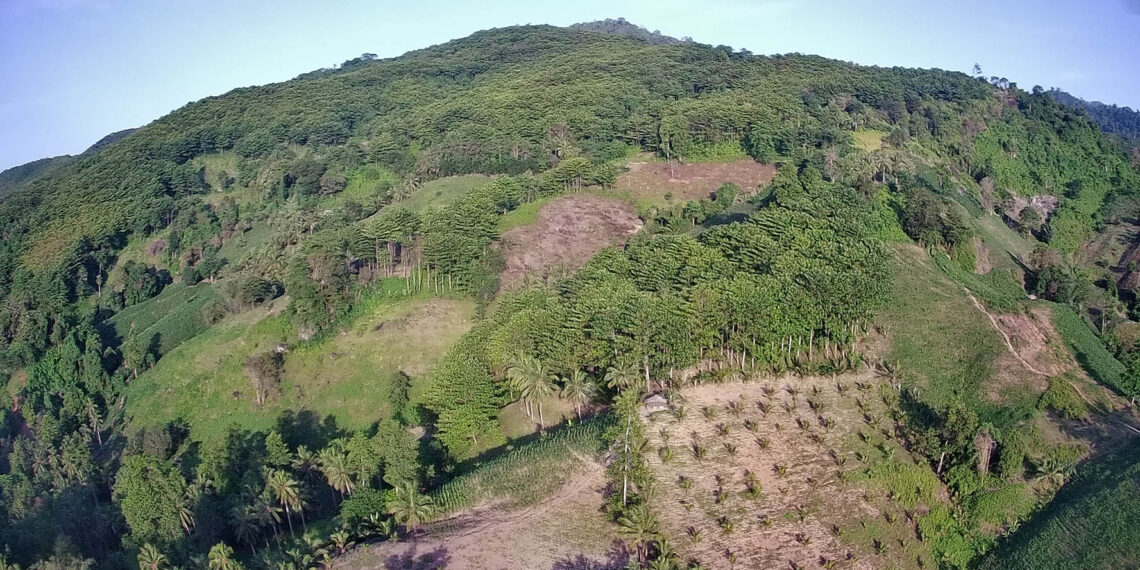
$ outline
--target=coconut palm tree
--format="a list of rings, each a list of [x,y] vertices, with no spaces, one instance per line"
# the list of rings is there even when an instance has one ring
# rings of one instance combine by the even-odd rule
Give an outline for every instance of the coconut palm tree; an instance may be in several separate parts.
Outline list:
[[[434,502],[430,496],[422,495],[410,484],[395,487],[395,496],[390,499],[386,506],[388,511],[398,523],[403,524],[407,532],[414,532],[420,525],[431,517],[434,511]]]
[[[658,536],[660,529],[660,525],[658,519],[643,505],[638,504],[628,507],[617,521],[620,533],[628,537],[632,541],[640,561],[644,562],[648,544]]]
[[[247,505],[237,505],[231,511],[231,519],[230,523],[239,542],[242,542],[249,546],[256,556],[256,542],[260,534],[259,524],[260,520],[259,514],[254,506],[246,504]]]
[[[291,521],[292,507],[300,502],[300,490],[297,481],[285,471],[274,469],[269,472],[266,482],[266,487],[271,495],[285,510],[291,537],[295,538],[295,533]]]
[[[232,548],[223,542],[220,542],[212,547],[209,551],[208,556],[208,570],[240,570],[242,567],[240,563],[234,559],[234,553]]]
[[[641,376],[639,368],[636,364],[630,363],[625,364],[619,364],[608,369],[604,377],[607,386],[623,392],[630,389],[637,389],[641,384]]]
[[[538,359],[520,352],[515,355],[515,364],[507,369],[507,376],[510,381],[512,389],[518,392],[526,407],[528,416],[531,416],[531,401],[536,402],[540,418],[540,425],[545,428],[542,407],[542,398],[548,397],[555,392],[554,376],[545,365]]]
[[[148,543],[142,546],[137,557],[140,570],[161,570],[167,567],[168,558],[152,545]]]
[[[596,385],[585,373],[580,370],[574,370],[571,374],[562,378],[562,385],[561,396],[566,399],[574,402],[579,420],[582,418],[581,407],[590,403],[596,395],[597,389]]]
[[[325,448],[319,453],[318,460],[320,468],[330,486],[343,496],[352,493],[355,487],[345,454],[334,447],[330,446]]]

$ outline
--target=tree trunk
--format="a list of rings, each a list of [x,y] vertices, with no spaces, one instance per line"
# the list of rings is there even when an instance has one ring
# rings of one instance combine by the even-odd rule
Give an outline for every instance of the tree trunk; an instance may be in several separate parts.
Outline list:
[[[290,530],[290,534],[293,539],[295,539],[295,534],[291,520],[291,510],[287,503],[284,503],[285,508],[287,515],[287,519]]]
[[[542,404],[540,399],[537,404],[538,405],[538,409],[540,422],[540,428],[543,429],[545,428],[544,419],[543,417]]]

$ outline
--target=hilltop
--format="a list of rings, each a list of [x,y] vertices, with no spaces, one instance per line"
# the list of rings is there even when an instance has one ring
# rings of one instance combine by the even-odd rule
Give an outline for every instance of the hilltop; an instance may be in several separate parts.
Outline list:
[[[1105,479],[1073,474],[1102,460],[1121,474],[1139,422],[1129,401],[1140,391],[1136,273],[1140,172],[1086,112],[1057,102],[1051,95],[943,70],[869,67],[802,54],[768,56],[660,36],[620,19],[570,27],[516,26],[485,31],[388,59],[367,54],[281,83],[239,89],[189,104],[137,130],[111,135],[80,156],[19,170],[0,206],[0,360],[7,388],[0,396],[0,534],[6,563],[123,566],[275,567],[523,564],[558,568],[774,565],[838,567],[960,568],[1028,559],[1021,544],[1034,544],[1107,489]],[[666,399],[651,410],[642,403],[650,391]]]

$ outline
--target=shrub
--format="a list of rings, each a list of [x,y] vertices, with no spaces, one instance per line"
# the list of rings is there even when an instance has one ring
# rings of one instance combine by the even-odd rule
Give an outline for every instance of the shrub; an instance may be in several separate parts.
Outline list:
[[[1042,395],[1038,402],[1038,408],[1052,410],[1067,419],[1075,420],[1088,418],[1089,409],[1076,390],[1066,379],[1054,377],[1049,379],[1049,387]]]

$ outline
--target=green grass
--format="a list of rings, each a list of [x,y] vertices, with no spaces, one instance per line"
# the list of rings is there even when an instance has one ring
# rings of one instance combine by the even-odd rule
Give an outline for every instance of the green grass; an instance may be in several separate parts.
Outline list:
[[[1123,395],[1126,393],[1122,378],[1126,367],[1113,357],[1095,334],[1071,307],[1059,304],[1051,304],[1052,312],[1057,330],[1082,367],[1093,379]]]
[[[933,257],[934,262],[951,280],[968,289],[982,302],[991,308],[1009,311],[1017,309],[1027,298],[1025,291],[1011,271],[996,269],[984,275],[980,275],[963,269],[942,253],[935,253]]]
[[[454,176],[437,179],[424,183],[421,188],[412,193],[409,197],[395,203],[415,211],[423,211],[429,208],[438,208],[446,206],[454,202],[469,191],[487,184],[493,179],[489,176],[477,174]]]
[[[859,129],[853,133],[855,140],[856,147],[864,151],[868,152],[882,148],[882,140],[888,134],[882,131],[867,129]]]
[[[604,449],[603,434],[614,421],[613,416],[606,414],[572,426],[549,432],[536,442],[525,444],[507,454],[473,466],[470,471],[455,478],[432,493],[442,515],[482,503],[495,502],[509,509],[536,504],[552,494],[567,481],[584,458],[592,458]]]
[[[203,308],[212,301],[220,300],[221,296],[213,285],[201,283],[191,287],[180,284],[174,284],[167,287],[157,296],[124,309],[102,324],[105,336],[114,336],[121,340],[127,339],[132,327],[144,339],[156,334],[159,338],[159,354],[165,354],[204,331],[210,326],[203,317]]]
[[[989,555],[979,567],[983,570],[1046,570],[1134,568],[1140,557],[1140,464],[1140,441],[1124,449],[1081,467],[1076,477],[1064,486],[1052,502]]]
[[[990,250],[990,258],[995,269],[1017,270],[1019,267],[1009,254],[1015,255],[1026,260],[1031,256],[1034,245],[1010,228],[997,215],[985,215],[976,219],[976,227],[979,235]]]
[[[511,229],[532,224],[536,222],[539,210],[547,203],[557,197],[555,196],[548,196],[535,201],[522,204],[515,209],[499,217],[499,232],[505,232]]]
[[[730,140],[717,143],[713,143],[696,145],[689,153],[684,156],[684,162],[689,163],[712,162],[727,162],[749,158],[749,156],[742,146],[741,142],[736,140]]]
[[[412,402],[423,396],[421,381],[432,364],[469,328],[474,310],[471,300],[374,295],[359,302],[355,319],[339,331],[309,342],[296,343],[296,331],[287,318],[274,308],[258,308],[227,319],[171,351],[129,386],[127,393],[127,413],[134,425],[161,425],[180,416],[188,421],[196,438],[208,440],[221,436],[230,423],[252,430],[269,428],[281,411],[306,409],[335,417],[341,427],[362,428],[389,415],[387,396],[390,379],[401,370],[413,377]],[[247,357],[273,349],[281,342],[290,343],[279,393],[259,408],[254,402],[254,391],[241,366]]]
[[[889,264],[893,274],[889,299],[880,312],[880,321],[888,330],[893,343],[887,358],[898,363],[907,383],[919,389],[922,399],[936,405],[944,405],[960,399],[976,403],[979,397],[979,387],[993,376],[996,360],[1005,348],[999,335],[993,328],[986,316],[976,309],[960,287],[934,266],[927,255],[914,246],[892,246]]]
[[[270,224],[263,222],[255,222],[251,228],[242,235],[233,237],[227,241],[218,251],[218,256],[227,260],[232,265],[240,262],[268,241],[273,234],[273,228]]]

